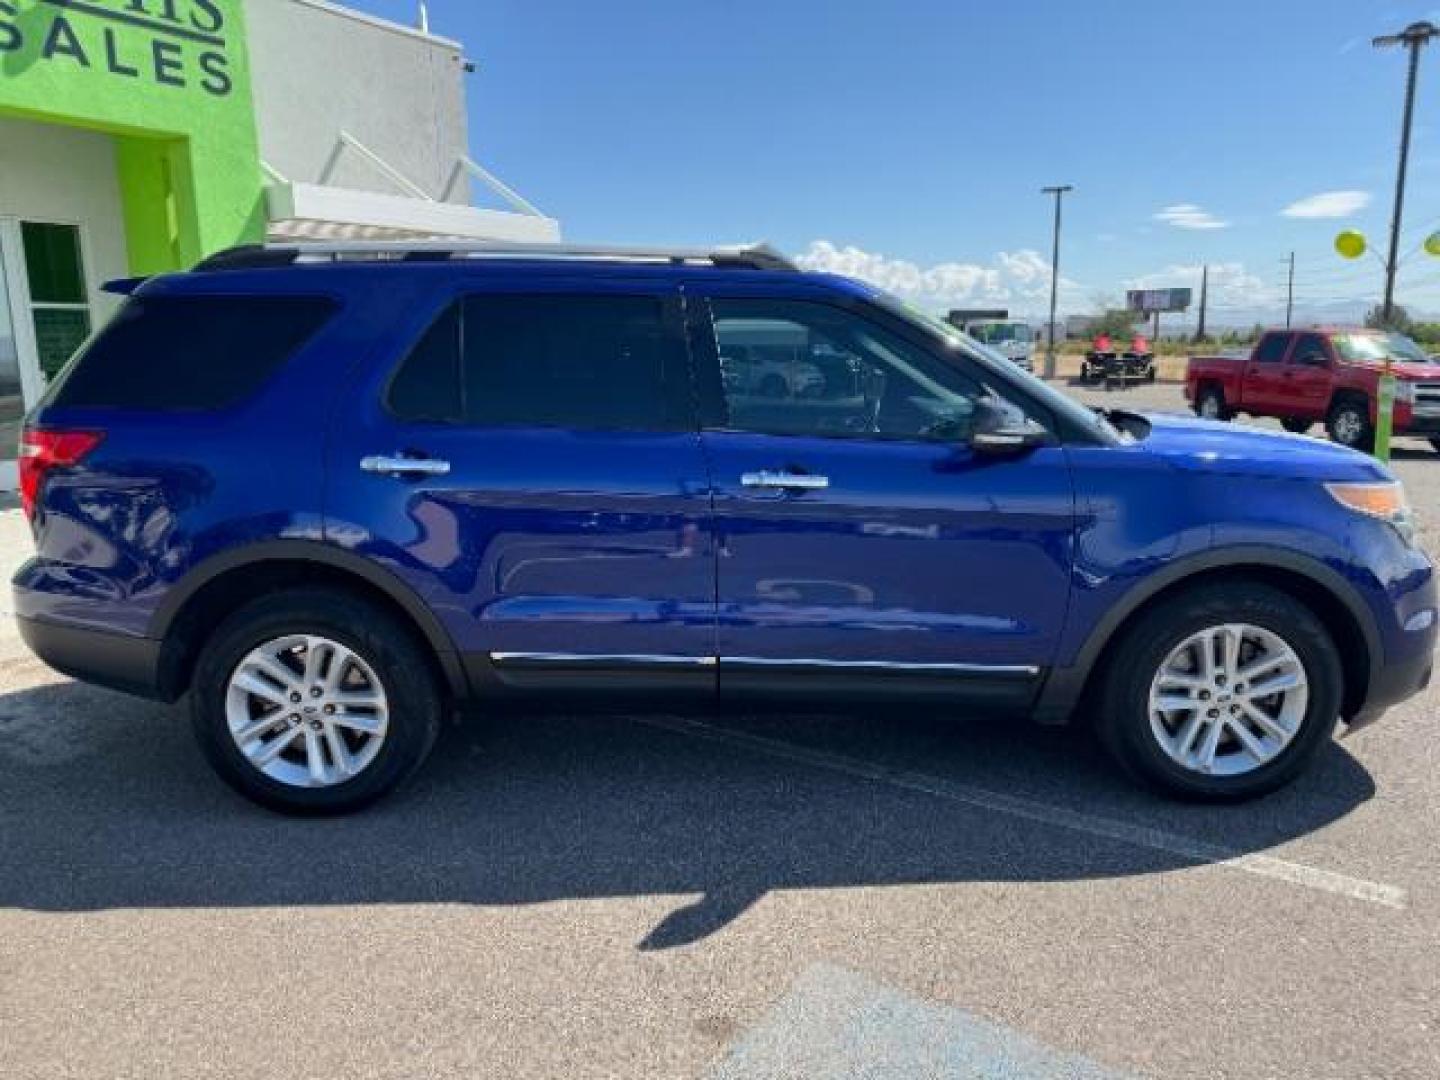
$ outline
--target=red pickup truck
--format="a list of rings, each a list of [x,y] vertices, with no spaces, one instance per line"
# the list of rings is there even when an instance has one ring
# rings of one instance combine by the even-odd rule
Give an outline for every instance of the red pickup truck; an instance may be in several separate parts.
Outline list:
[[[1226,421],[1239,413],[1279,418],[1287,431],[1305,432],[1317,421],[1323,421],[1332,440],[1364,451],[1373,448],[1378,383],[1388,356],[1397,382],[1392,431],[1425,438],[1440,451],[1440,365],[1404,334],[1368,329],[1325,328],[1304,330],[1272,330],[1263,335],[1249,356],[1199,356],[1189,359],[1185,395],[1198,416]]]

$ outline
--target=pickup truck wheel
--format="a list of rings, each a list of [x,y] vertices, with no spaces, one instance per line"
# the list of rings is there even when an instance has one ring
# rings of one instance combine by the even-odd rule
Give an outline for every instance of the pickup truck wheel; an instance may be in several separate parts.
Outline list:
[[[1299,434],[1304,434],[1309,431],[1313,424],[1311,420],[1299,418],[1284,418],[1281,422],[1284,429],[1288,432]]]
[[[204,646],[196,666],[191,695],[192,724],[202,751],[224,781],[241,794],[270,809],[297,815],[336,814],[355,810],[376,801],[412,774],[426,758],[438,733],[442,700],[426,656],[416,639],[386,613],[349,594],[335,590],[299,589],[260,598],[224,619]]]
[[[1351,398],[1347,398],[1336,402],[1332,407],[1326,421],[1327,432],[1332,441],[1347,447],[1368,452],[1373,448],[1374,431],[1369,418],[1367,401]]]
[[[1148,611],[1127,629],[1109,656],[1103,680],[1097,729],[1103,743],[1128,772],[1168,795],[1202,801],[1238,801],[1274,791],[1296,777],[1332,735],[1342,699],[1341,660],[1321,620],[1289,595],[1258,583],[1220,583],[1192,588]]]
[[[1196,398],[1195,409],[1197,416],[1206,419],[1225,421],[1232,419],[1233,413],[1227,406],[1223,392],[1219,387],[1208,385],[1201,388]]]

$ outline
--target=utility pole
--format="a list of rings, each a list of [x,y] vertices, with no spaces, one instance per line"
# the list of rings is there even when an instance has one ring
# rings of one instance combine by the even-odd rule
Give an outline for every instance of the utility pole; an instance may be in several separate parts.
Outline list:
[[[1289,254],[1288,263],[1286,319],[1285,325],[1287,329],[1291,329],[1293,310],[1295,255],[1295,254],[1294,250]]]
[[[1385,267],[1385,286],[1382,307],[1382,322],[1388,327],[1393,316],[1394,304],[1394,287],[1398,261],[1398,247],[1403,215],[1403,207],[1420,51],[1432,39],[1440,35],[1440,30],[1430,22],[1423,21],[1412,24],[1399,33],[1374,38],[1372,43],[1377,49],[1402,45],[1409,50],[1409,58],[1396,186],[1390,235],[1389,254]],[[1389,461],[1396,383],[1392,370],[1392,359],[1387,355],[1378,387],[1375,441],[1375,454],[1382,461]]]
[[[1398,247],[1402,220],[1420,50],[1433,38],[1440,35],[1440,29],[1429,22],[1421,21],[1412,24],[1399,33],[1374,38],[1372,44],[1379,49],[1401,45],[1409,50],[1409,58],[1397,176],[1389,245],[1389,256],[1385,265],[1386,278],[1382,308],[1382,318],[1388,325],[1393,312],[1394,286],[1398,260]]]
[[[1062,201],[1063,195],[1073,190],[1073,184],[1042,187],[1042,194],[1053,195],[1055,202],[1052,253],[1052,276],[1049,315],[1049,327],[1044,375],[1048,379],[1054,379],[1056,372],[1056,315],[1059,271],[1060,241],[1062,214]]]
[[[1197,344],[1204,341],[1206,334],[1206,318],[1208,298],[1208,264],[1203,264],[1202,269],[1202,278],[1197,331],[1194,339]]]

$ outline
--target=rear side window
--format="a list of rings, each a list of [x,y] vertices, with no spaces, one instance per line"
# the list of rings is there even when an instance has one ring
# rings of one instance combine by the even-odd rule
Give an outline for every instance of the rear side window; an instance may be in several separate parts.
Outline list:
[[[133,297],[102,332],[74,360],[52,389],[46,404],[64,407],[105,407],[166,411],[204,411],[231,407],[255,392],[328,321],[337,306],[329,299],[309,297],[174,296],[158,297]]]
[[[386,404],[402,420],[458,422],[478,426],[527,426],[601,430],[681,430],[692,426],[688,369],[678,335],[667,330],[663,300],[655,297],[608,295],[470,296],[450,308],[422,337],[391,380]]]
[[[1264,337],[1256,348],[1253,359],[1258,363],[1279,363],[1283,360],[1290,340],[1286,334],[1269,334]]]

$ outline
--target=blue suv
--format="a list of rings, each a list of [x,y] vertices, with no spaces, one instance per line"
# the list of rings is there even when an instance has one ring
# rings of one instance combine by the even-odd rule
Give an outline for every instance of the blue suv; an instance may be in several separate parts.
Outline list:
[[[1161,790],[1187,798],[1240,799],[1293,779],[1343,720],[1363,723],[1427,686],[1436,642],[1436,586],[1398,482],[1375,460],[1326,443],[1185,418],[1090,411],[939,321],[855,280],[801,272],[769,248],[669,251],[484,245],[372,244],[232,249],[185,273],[113,286],[131,294],[120,314],[67,367],[29,419],[22,438],[22,490],[38,550],[13,581],[21,631],[38,656],[74,677],[171,702],[188,693],[198,741],[222,778],[256,802],[291,813],[339,812],[370,803],[417,770],[456,705],[645,708],[890,706],[1030,716],[1047,725],[1085,718],[1127,771]]]

